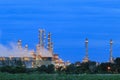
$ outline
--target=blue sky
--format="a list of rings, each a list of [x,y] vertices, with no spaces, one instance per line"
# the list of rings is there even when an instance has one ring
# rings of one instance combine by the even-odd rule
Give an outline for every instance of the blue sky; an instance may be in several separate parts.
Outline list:
[[[47,32],[51,32],[53,36],[52,36],[54,44],[54,52],[58,53],[63,60],[69,60],[72,62],[78,61],[82,61],[83,58],[85,54],[85,46],[84,41],[86,37],[89,39],[89,56],[90,60],[98,61],[100,62],[105,61],[103,62],[108,61],[109,57],[109,39],[113,39],[114,43],[113,48],[113,56],[115,57],[119,57],[120,55],[120,25],[120,1],[118,0],[0,0],[0,43],[4,45],[8,45],[11,42],[15,42],[19,39],[22,39],[24,46],[27,42],[29,45],[30,49],[35,48],[35,46],[38,42],[38,28],[42,28],[46,29]]]

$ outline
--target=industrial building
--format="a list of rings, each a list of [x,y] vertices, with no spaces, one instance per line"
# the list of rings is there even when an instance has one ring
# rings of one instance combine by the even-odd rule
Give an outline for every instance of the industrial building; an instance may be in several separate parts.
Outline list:
[[[49,32],[46,37],[46,33],[44,29],[39,29],[38,42],[38,44],[36,44],[36,48],[35,50],[31,50],[27,49],[30,47],[26,44],[24,48],[22,45],[22,40],[18,40],[17,45],[16,52],[18,55],[14,56],[16,55],[12,56],[14,55],[8,57],[4,56],[1,56],[0,59],[0,66],[4,66],[7,65],[11,66],[15,66],[17,65],[19,60],[21,60],[23,64],[23,66],[27,67],[28,68],[36,68],[42,66],[40,65],[45,65],[47,66],[51,64],[55,65],[56,69],[57,68],[61,66],[65,67],[66,65],[70,65],[70,64],[69,60],[68,62],[65,62],[61,59],[60,59],[58,54],[54,53],[53,46],[52,38],[51,37],[51,33]],[[89,42],[87,37],[85,40],[85,57],[84,57],[82,62],[85,63],[91,61],[89,60],[88,49],[88,44]],[[112,54],[112,48],[113,42],[114,41],[110,40],[110,56],[109,61],[110,63],[114,63],[114,60]],[[19,55],[20,53],[22,55]]]
[[[31,52],[28,48],[28,45],[25,45],[25,47],[22,47],[22,40],[18,40],[17,47],[17,51],[16,54],[17,52],[20,53],[24,54],[21,56],[16,56],[4,57],[6,56],[0,57],[0,66],[9,65],[9,66],[13,65],[11,66],[16,66],[18,60],[21,60],[24,65],[22,66],[26,66],[28,68],[33,68],[40,67],[42,65],[46,65],[46,66],[51,64],[55,65],[56,68],[60,66],[70,65],[69,64],[71,63],[67,62],[67,65],[61,58],[60,60],[59,55],[54,53],[53,48],[53,43],[51,39],[51,34],[49,31],[47,38],[46,35],[45,30],[41,29],[39,31],[39,36],[38,34],[39,40],[39,41],[37,45],[36,44],[36,49],[35,51],[31,50]],[[46,45],[47,42],[47,48],[46,48],[45,44]]]

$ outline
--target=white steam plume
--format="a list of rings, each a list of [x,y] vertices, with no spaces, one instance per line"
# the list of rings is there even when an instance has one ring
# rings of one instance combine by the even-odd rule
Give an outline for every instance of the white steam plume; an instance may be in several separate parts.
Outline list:
[[[31,52],[30,50],[26,51],[24,48],[20,50],[21,49],[18,49],[17,45],[13,43],[10,43],[10,47],[6,46],[2,44],[0,44],[0,57],[12,57],[10,56],[17,57],[32,57]]]

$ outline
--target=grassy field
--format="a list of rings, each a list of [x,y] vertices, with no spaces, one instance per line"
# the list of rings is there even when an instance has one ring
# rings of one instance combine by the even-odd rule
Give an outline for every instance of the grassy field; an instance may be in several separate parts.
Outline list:
[[[50,74],[12,74],[4,73],[0,73],[0,80],[120,80],[120,75],[118,74],[112,74],[114,75],[110,74],[90,74],[84,75],[86,74],[76,75],[64,75]]]

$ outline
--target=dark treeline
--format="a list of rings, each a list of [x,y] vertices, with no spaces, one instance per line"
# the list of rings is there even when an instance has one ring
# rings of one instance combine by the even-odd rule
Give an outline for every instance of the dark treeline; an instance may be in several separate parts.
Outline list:
[[[86,63],[83,63],[77,62],[66,67],[65,71],[63,71],[67,74],[85,74],[83,73],[92,74],[119,74],[120,72],[120,58],[119,57],[115,59],[114,62],[115,63],[110,63],[108,62],[104,63],[100,63],[100,64],[93,61],[90,61]]]
[[[54,65],[51,65],[53,64],[47,66],[43,65],[41,67],[33,68],[27,68],[24,66],[23,65],[21,61],[16,62],[19,63],[15,66],[11,66],[13,65],[9,66],[7,65],[0,67],[0,72],[6,72],[14,74],[17,73],[33,73],[48,74],[56,74],[54,73],[63,74],[119,74],[120,72],[120,58],[116,58],[114,61],[114,63],[105,62],[107,63],[101,63],[99,64],[93,61],[90,61],[86,63],[75,62],[75,63],[68,65],[70,66],[62,67],[62,66],[57,68],[56,69]]]

